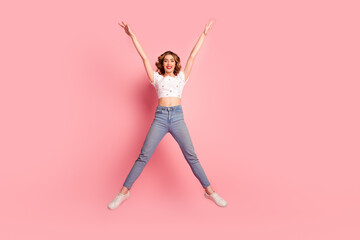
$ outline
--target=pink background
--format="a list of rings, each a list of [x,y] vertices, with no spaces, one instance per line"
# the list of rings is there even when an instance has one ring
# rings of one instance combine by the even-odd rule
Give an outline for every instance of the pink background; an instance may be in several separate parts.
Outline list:
[[[360,206],[359,147],[360,142],[359,89],[360,72],[359,1],[219,1],[212,3],[208,1],[44,1],[9,1],[1,4],[1,95],[1,165],[0,169],[1,199],[1,239],[285,239],[359,239]],[[138,155],[154,116],[157,100],[156,93],[147,76],[142,62],[131,40],[116,22],[121,21],[129,23],[153,65],[161,53],[171,50],[180,55],[183,66],[202,31],[211,18],[216,19],[197,57],[182,97],[184,114],[197,155],[214,189],[229,202],[227,208],[221,208],[203,197],[203,189],[187,164],[176,142],[169,133],[161,141],[145,169],[133,186],[130,198],[114,211],[108,211],[107,206],[119,190]]]

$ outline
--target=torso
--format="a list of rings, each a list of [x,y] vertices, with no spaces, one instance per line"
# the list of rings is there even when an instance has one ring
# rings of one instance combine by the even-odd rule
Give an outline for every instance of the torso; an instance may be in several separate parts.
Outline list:
[[[175,97],[163,97],[159,99],[158,100],[158,105],[168,107],[176,106],[177,105],[181,105],[181,98]]]
[[[158,105],[166,107],[170,107],[178,105],[181,105],[181,98],[175,97],[163,97],[159,99],[158,100]],[[175,76],[176,75],[172,76],[175,77]]]

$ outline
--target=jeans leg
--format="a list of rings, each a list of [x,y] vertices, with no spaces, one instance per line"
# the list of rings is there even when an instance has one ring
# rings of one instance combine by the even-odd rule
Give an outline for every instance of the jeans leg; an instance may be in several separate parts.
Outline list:
[[[130,189],[143,170],[159,143],[168,131],[167,126],[164,122],[157,118],[155,118],[147,134],[146,138],[142,147],[141,152],[138,158],[135,162],[125,181],[123,185],[129,189]]]
[[[187,127],[185,122],[182,117],[177,121],[175,121],[171,123],[170,132],[179,145],[185,158],[190,166],[191,169],[193,173],[200,182],[203,188],[207,188],[210,184],[208,179],[200,163],[194,150],[194,147]]]

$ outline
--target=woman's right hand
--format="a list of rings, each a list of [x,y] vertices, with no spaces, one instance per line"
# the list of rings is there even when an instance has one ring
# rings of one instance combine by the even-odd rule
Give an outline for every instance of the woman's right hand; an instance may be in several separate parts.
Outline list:
[[[125,31],[130,37],[134,36],[134,34],[131,30],[130,26],[127,24],[125,24],[122,20],[122,24],[118,23],[121,27],[123,27]]]

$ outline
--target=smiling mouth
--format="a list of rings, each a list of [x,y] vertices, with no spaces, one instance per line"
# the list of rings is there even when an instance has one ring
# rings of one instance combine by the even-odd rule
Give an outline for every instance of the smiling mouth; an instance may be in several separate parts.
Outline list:
[[[167,69],[171,69],[173,67],[167,67]]]

